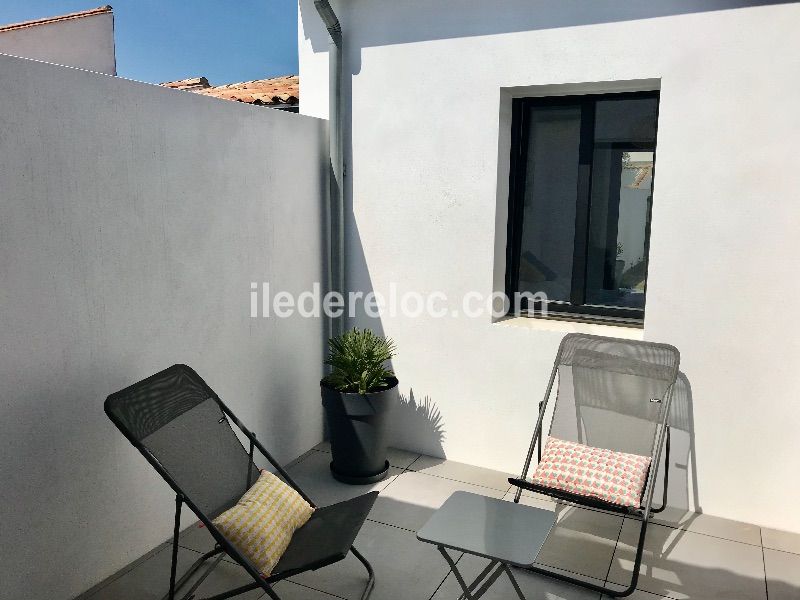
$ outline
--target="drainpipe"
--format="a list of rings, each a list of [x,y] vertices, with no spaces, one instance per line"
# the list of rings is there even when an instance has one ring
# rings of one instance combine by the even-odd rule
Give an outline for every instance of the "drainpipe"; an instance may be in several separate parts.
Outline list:
[[[331,176],[330,181],[330,203],[328,211],[329,240],[328,263],[329,291],[341,293],[346,299],[344,228],[344,172],[341,91],[343,57],[342,56],[342,31],[340,23],[328,0],[314,0],[314,4],[328,31],[331,41],[329,52],[329,132]],[[330,330],[332,337],[341,334],[344,330],[346,317],[344,313],[339,317],[331,317]]]

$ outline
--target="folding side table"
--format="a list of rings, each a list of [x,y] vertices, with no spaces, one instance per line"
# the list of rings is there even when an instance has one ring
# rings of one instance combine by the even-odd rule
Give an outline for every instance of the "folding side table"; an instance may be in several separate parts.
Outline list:
[[[529,568],[533,564],[555,521],[555,513],[548,511],[511,502],[460,491],[454,493],[417,533],[419,541],[435,545],[449,565],[463,590],[462,599],[477,600],[491,587],[503,572],[508,576],[520,600],[526,599],[509,567]],[[471,584],[467,585],[447,549],[483,557],[489,560],[489,564]]]

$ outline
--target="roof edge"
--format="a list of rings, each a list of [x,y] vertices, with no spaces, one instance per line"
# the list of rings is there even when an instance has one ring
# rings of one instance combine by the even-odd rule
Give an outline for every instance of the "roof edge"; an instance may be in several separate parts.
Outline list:
[[[0,33],[15,30],[69,20],[104,14],[114,13],[110,4],[92,9],[51,17],[49,17],[0,26]]]
[[[276,107],[298,106],[299,102],[299,75],[283,75],[276,77],[225,84],[217,86],[210,85],[206,77],[197,77],[161,83],[160,86],[181,91],[185,91],[229,101],[236,101],[249,104]]]

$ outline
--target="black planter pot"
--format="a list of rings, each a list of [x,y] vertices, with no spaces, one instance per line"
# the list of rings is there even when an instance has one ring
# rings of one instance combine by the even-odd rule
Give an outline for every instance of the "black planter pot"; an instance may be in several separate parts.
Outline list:
[[[356,393],[342,393],[321,382],[322,403],[326,413],[329,430],[332,455],[333,459],[330,466],[334,478],[344,483],[353,484],[367,484],[383,480],[388,473],[389,464],[386,458],[387,450],[387,430],[391,411],[398,402],[398,380],[392,377],[389,389],[363,395]]]

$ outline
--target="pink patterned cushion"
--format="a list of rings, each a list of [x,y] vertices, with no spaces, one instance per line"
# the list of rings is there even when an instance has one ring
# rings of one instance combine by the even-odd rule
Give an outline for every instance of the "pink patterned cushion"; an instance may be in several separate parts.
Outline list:
[[[632,454],[622,453],[550,437],[547,442],[540,462],[530,481],[536,485],[589,497],[626,507],[639,508],[651,458]]]

